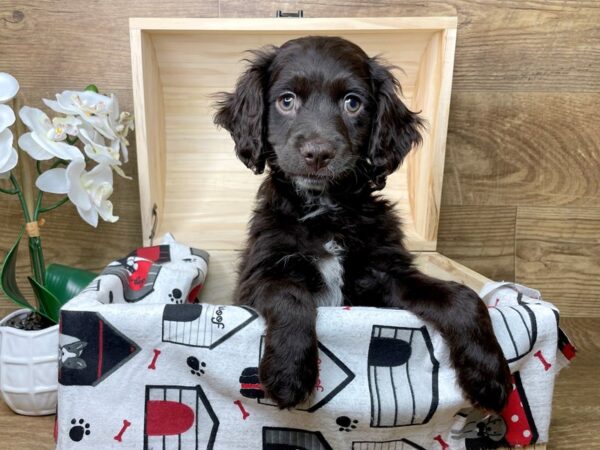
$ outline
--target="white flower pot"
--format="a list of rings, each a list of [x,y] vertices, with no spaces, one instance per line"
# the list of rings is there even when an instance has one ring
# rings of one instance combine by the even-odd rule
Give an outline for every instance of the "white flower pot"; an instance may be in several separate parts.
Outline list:
[[[58,324],[45,329],[32,331],[22,330],[7,326],[0,326],[0,393],[6,404],[16,413],[26,415],[44,415],[56,413],[58,380]],[[0,321],[1,325],[13,317],[31,312],[26,309],[20,309],[6,316]]]

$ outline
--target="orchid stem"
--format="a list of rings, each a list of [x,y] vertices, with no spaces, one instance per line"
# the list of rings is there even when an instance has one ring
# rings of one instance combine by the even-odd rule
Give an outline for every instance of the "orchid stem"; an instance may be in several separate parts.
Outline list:
[[[45,213],[53,210],[59,207],[65,203],[69,200],[68,196],[65,196],[65,197],[58,201],[46,207],[39,208],[39,213]]]
[[[21,187],[18,181],[15,176],[11,172],[10,179],[15,191],[18,196],[20,203],[26,222],[30,222],[31,218],[28,207],[22,192]]]
[[[14,195],[18,193],[19,192],[15,189],[8,189],[0,188],[0,192],[10,195]]]
[[[43,196],[43,191],[40,190],[38,193],[34,210],[33,217],[34,220],[37,220],[40,212],[41,212],[41,207]]]

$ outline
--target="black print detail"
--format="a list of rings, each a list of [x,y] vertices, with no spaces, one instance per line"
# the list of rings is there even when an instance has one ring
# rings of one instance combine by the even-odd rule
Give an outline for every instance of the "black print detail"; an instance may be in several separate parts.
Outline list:
[[[191,356],[187,358],[187,364],[190,368],[192,374],[199,376],[203,375],[205,373],[204,368],[206,367],[206,363],[204,362],[200,362],[196,357],[192,356]]]
[[[494,330],[506,358],[509,363],[519,360],[530,352],[531,352],[537,339],[537,324],[534,312],[524,303],[520,302],[519,306],[514,306],[507,308],[490,308],[489,310]]]
[[[77,338],[63,334],[61,336],[61,342],[59,354],[59,367],[64,367],[70,369],[85,369],[88,365],[81,356],[87,344],[87,342],[82,341]]]
[[[78,419],[73,418],[71,421],[72,426],[69,431],[69,436],[72,441],[78,442],[82,440],[86,436],[91,434],[90,428],[90,424],[86,423],[84,419]]]
[[[169,295],[169,297],[170,301],[175,303],[178,304],[182,304],[183,302],[183,294],[181,290],[175,287]]]
[[[352,450],[426,450],[425,448],[407,439],[399,439],[401,440],[381,441],[354,441],[352,444]]]
[[[319,356],[318,364],[320,373],[327,373],[327,380],[323,380],[319,378],[312,394],[306,402],[300,405],[295,408],[302,411],[312,412],[316,411],[326,404],[348,385],[355,377],[354,373],[338,358],[326,347],[320,342],[318,342]],[[259,403],[274,406],[278,406],[267,398],[257,397]],[[262,336],[260,345],[259,362],[262,357],[265,336]],[[240,392],[244,395],[243,388]]]
[[[455,440],[465,439],[469,441],[468,448],[473,448],[485,445],[485,448],[497,448],[498,446],[508,444],[503,440],[507,430],[506,423],[502,417],[494,414],[490,415],[478,409],[472,409],[466,417],[465,423],[461,430],[452,430],[452,438]]]
[[[59,373],[59,382],[63,385],[82,385],[95,386],[117,370],[140,351],[140,347],[134,342],[115,328],[97,312],[74,311],[62,310],[61,315],[61,333],[59,339],[61,361]]]
[[[257,313],[249,308],[230,306],[220,306],[208,304],[183,304],[179,305],[166,305],[163,312],[162,335],[163,342],[167,342],[194,347],[207,348],[212,349],[224,342],[257,318]]]
[[[322,434],[317,431],[311,431],[289,428],[263,427],[263,443],[262,450],[333,450]]]
[[[136,256],[130,256],[124,259],[116,261],[108,265],[99,276],[115,276],[120,280],[123,291],[123,298],[126,302],[131,303],[138,302],[153,292],[155,283],[162,266],[152,261]]]
[[[127,257],[139,257],[144,259],[149,260],[158,264],[162,264],[171,261],[170,250],[170,245],[160,245],[156,246],[139,248],[130,253]]]
[[[144,450],[168,450],[172,449],[187,450],[213,449],[214,444],[219,426],[219,421],[200,385],[193,387],[171,386],[146,386],[144,432]]]
[[[260,382],[258,375],[258,367],[248,367],[243,370],[239,378],[240,386],[241,386],[240,391],[241,395],[247,398],[256,399],[262,399],[265,397],[265,393]]]
[[[190,251],[191,255],[196,256],[202,258],[208,265],[209,259],[209,254],[207,251],[199,249],[194,248],[190,248]]]
[[[341,416],[336,419],[336,423],[339,427],[339,431],[344,431],[349,432],[355,429],[356,429],[356,424],[358,424],[358,420],[353,420],[348,417],[348,416]]]
[[[507,405],[500,416],[496,415],[487,416],[484,412],[474,409],[470,410],[466,416],[465,423],[461,430],[452,430],[454,440],[465,439],[465,446],[467,450],[483,450],[501,448],[510,448],[527,446],[536,443],[539,437],[523,387],[519,372],[515,372],[513,376],[514,390],[510,393]]]
[[[428,423],[438,406],[438,374],[439,364],[434,355],[431,340],[426,327],[416,328],[394,327],[373,325],[368,357],[368,374],[371,403],[371,427],[394,427]],[[412,364],[412,355],[419,359]]]
[[[80,294],[82,294],[86,292],[97,292],[100,290],[101,280],[100,278],[95,278],[95,279],[91,281],[89,285],[80,292]]]

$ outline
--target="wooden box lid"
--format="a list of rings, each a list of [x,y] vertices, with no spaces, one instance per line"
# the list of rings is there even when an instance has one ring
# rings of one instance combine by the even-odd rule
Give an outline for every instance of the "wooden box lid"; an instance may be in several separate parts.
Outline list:
[[[397,202],[404,225],[407,247],[414,251],[435,251],[436,244],[457,23],[454,17],[405,18],[199,19],[130,18],[130,31],[141,210],[144,244],[149,245],[151,235],[158,236],[169,230],[181,241],[217,254],[242,249],[255,194],[262,178],[254,175],[235,157],[232,140],[226,131],[217,129],[213,124],[212,93],[232,89],[238,76],[244,69],[245,50],[258,48],[270,44],[281,44],[290,39],[306,35],[338,35],[355,42],[370,55],[379,54],[402,70],[395,73],[402,85],[406,102],[412,110],[421,111],[428,124],[422,147],[413,151],[401,169],[389,178],[383,194]]]

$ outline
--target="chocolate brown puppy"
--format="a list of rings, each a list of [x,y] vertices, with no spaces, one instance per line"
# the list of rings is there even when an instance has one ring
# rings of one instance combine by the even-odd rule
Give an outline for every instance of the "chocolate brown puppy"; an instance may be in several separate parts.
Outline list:
[[[257,194],[257,203],[249,228],[248,243],[240,262],[236,301],[257,309],[267,320],[265,351],[259,369],[259,379],[267,394],[283,408],[295,406],[311,393],[318,378],[316,322],[317,306],[354,305],[405,308],[434,326],[447,341],[461,387],[473,404],[499,412],[505,404],[511,388],[510,370],[494,335],[487,309],[476,293],[464,285],[431,278],[415,268],[411,254],[405,249],[399,220],[390,203],[377,195],[411,149],[421,142],[422,120],[399,99],[400,85],[380,59],[368,57],[357,45],[337,37],[307,37],[289,41],[280,47],[254,52],[249,66],[238,81],[234,92],[222,94],[214,122],[231,133],[239,159],[256,173],[268,173]]]

